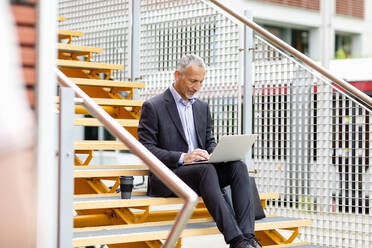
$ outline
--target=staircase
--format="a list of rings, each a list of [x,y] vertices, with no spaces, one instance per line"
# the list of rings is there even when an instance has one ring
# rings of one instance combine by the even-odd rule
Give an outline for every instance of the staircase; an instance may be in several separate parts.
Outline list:
[[[166,238],[183,201],[179,198],[148,197],[144,191],[133,191],[132,199],[122,200],[117,192],[119,185],[119,175],[146,176],[149,168],[145,165],[133,165],[129,164],[107,165],[92,164],[92,160],[98,150],[129,150],[126,146],[120,142],[113,140],[76,140],[74,144],[75,155],[74,178],[74,224],[73,247],[82,247],[102,245],[109,247],[136,247],[140,248],[145,247],[154,248],[162,246],[162,241]],[[111,77],[114,70],[124,70],[123,65],[100,63],[91,61],[93,55],[104,51],[100,48],[72,45],[73,41],[85,35],[81,32],[66,30],[58,30],[58,68],[133,135],[137,138],[137,129],[140,112],[143,101],[133,99],[134,90],[144,88],[145,83],[113,81]],[[301,242],[296,239],[300,227],[311,225],[311,221],[270,215],[263,219],[256,222],[256,236],[265,247],[308,247],[309,242]],[[187,237],[205,235],[218,234],[218,229],[210,216],[201,199],[200,200],[188,224],[181,237]],[[75,126],[94,127],[103,126],[97,119],[89,117],[75,117],[74,122]],[[262,205],[266,207],[266,201],[278,199],[279,195],[275,193],[262,193],[260,196]],[[79,115],[89,115],[88,111],[83,106],[77,105],[74,112]],[[290,235],[283,235],[281,230],[286,230]],[[176,247],[182,247],[181,238]],[[59,103],[58,96],[55,102]],[[60,22],[65,19],[60,17]]]

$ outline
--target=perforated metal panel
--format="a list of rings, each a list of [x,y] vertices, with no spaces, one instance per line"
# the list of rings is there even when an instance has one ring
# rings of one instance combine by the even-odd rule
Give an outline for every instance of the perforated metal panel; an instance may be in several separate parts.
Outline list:
[[[254,132],[260,136],[254,148],[254,158],[255,166],[259,171],[257,182],[260,191],[267,192],[279,191],[280,199],[269,204],[269,211],[281,215],[313,219],[313,226],[299,230],[303,239],[314,243],[336,247],[372,247],[372,218],[370,212],[372,189],[370,157],[372,151],[371,134],[372,121],[371,112],[346,95],[331,83],[293,59],[271,46],[257,36],[255,40],[254,63],[255,76],[254,85]]]
[[[214,133],[217,139],[221,134],[235,134],[240,133],[240,107],[241,89],[239,51],[239,26],[206,4],[201,1],[154,1],[143,0],[141,10],[141,74],[148,87],[141,95],[146,99],[163,91],[173,83],[173,73],[176,68],[178,59],[183,55],[189,53],[194,53],[203,58],[207,66],[207,73],[199,97],[209,102],[214,122]]]
[[[122,64],[126,67],[124,71],[114,71],[112,77],[118,80],[127,80],[129,76],[128,69],[128,15],[128,0],[59,0],[59,15],[66,16],[66,21],[59,24],[59,28],[64,29],[80,31],[84,32],[84,36],[73,40],[72,44],[98,47],[104,49],[104,53],[94,55],[92,61],[118,64]]]

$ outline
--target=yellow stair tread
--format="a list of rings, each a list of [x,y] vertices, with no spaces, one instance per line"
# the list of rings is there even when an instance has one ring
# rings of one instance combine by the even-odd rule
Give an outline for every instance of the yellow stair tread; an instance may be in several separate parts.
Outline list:
[[[73,247],[83,246],[96,245],[122,243],[126,243],[140,241],[153,240],[155,236],[158,239],[166,239],[172,226],[175,221],[165,221],[163,222],[137,224],[118,225],[110,226],[91,227],[81,228],[74,228]],[[255,232],[260,231],[271,230],[281,228],[289,228],[307,226],[311,225],[311,220],[282,217],[274,216],[276,217],[267,217],[263,219],[255,221]],[[189,220],[188,224],[182,232],[181,237],[200,236],[204,235],[219,234],[219,232],[214,221],[209,218],[202,219],[197,219]]]
[[[66,20],[65,16],[58,16],[57,20],[60,22],[64,22]]]
[[[128,149],[122,142],[118,141],[110,141],[104,140],[106,141],[100,140],[76,140],[74,144],[74,149],[77,150],[128,150]]]
[[[273,192],[275,193],[259,193],[260,199],[263,200],[270,200],[279,199],[279,195],[280,197],[279,193],[277,193]]]
[[[80,61],[72,60],[68,60],[58,59],[57,62],[57,66],[67,68],[76,68],[98,70],[123,70],[124,68],[124,66],[123,65],[115,64],[109,64],[93,62]]]
[[[143,206],[147,206],[151,205],[153,206],[158,205],[181,204],[184,202],[182,198],[174,197],[152,197],[145,195],[140,195],[132,196],[132,198],[127,200],[120,198],[120,194],[116,193],[114,194],[101,194],[97,196],[94,194],[87,196],[75,195],[74,198],[73,206],[75,210],[101,209],[108,208],[133,207]],[[199,202],[201,202],[200,199],[199,197]]]
[[[75,118],[74,121],[74,125],[79,126],[103,126],[103,125],[98,119],[94,118]],[[133,119],[116,119],[120,124],[121,126],[128,127],[137,127],[139,123],[139,120]]]
[[[74,177],[77,178],[90,178],[94,177],[98,178],[107,177],[131,176],[143,176],[148,175],[148,169],[143,167],[143,168],[134,167],[132,168],[112,168],[114,167],[108,168],[98,168],[100,167],[91,168],[91,166],[75,166],[74,171]]]
[[[57,32],[59,36],[65,36],[80,37],[84,36],[84,33],[79,31],[69,30],[63,30],[59,29]]]
[[[153,197],[145,195],[133,195],[131,199],[128,200],[120,198],[120,194],[116,193],[109,193],[105,194],[100,194],[78,195],[74,195],[74,201],[73,205],[75,210],[99,209],[106,208],[134,207],[139,206],[144,206],[181,204],[184,202],[182,198],[174,197]],[[276,198],[266,198],[272,193],[261,193],[259,194],[261,202],[266,200],[275,199]],[[202,198],[199,196],[199,202],[202,202]]]
[[[57,49],[62,52],[77,53],[81,53],[79,52],[85,53],[89,52],[90,53],[102,53],[103,51],[103,49],[89,46],[82,46],[67,44],[61,43],[57,43]]]
[[[97,104],[105,106],[131,106],[135,107],[136,106],[141,106],[143,105],[143,101],[141,100],[136,100],[118,99],[100,98],[93,98],[93,99]]]
[[[311,244],[310,242],[294,242],[296,243],[284,244],[275,245],[263,246],[266,248],[281,248],[292,247],[296,247],[301,246],[301,248],[305,248],[306,247],[311,248],[311,246],[307,246]]]
[[[134,107],[138,107],[142,106],[143,102],[142,100],[135,100],[121,99],[103,98],[92,98],[98,105],[105,106],[121,106]],[[59,98],[57,95],[56,100],[56,102],[59,103]]]
[[[116,225],[110,226],[91,227],[79,228],[74,228],[73,239],[73,247],[110,244],[121,243],[128,243],[140,241],[154,240],[154,238],[159,239],[166,239],[169,234],[169,231],[174,223],[174,221],[164,221],[160,222],[156,222],[137,224]],[[206,219],[190,220],[189,219],[189,223],[196,223],[211,222],[211,218]],[[185,229],[182,233],[182,237],[193,236],[198,235],[195,231],[192,236]],[[213,233],[214,235],[216,227],[212,227]],[[204,231],[201,235],[205,235]],[[207,234],[212,234],[211,232]]]
[[[89,168],[96,169],[106,169],[104,168],[111,169],[111,168],[118,169],[148,169],[148,166],[147,166],[143,164],[125,164],[123,165],[75,165],[74,168],[77,169]]]
[[[94,79],[74,78],[70,78],[75,84],[83,86],[92,86],[109,87],[128,88],[145,88],[145,83],[141,82],[128,82],[120,81],[104,80]]]

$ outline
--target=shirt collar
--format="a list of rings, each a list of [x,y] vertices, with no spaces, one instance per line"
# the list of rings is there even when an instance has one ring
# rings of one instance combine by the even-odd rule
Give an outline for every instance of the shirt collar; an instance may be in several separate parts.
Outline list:
[[[184,103],[182,104],[186,105],[186,102],[184,100],[176,90],[173,85],[173,83],[170,87],[170,90],[174,99],[176,103],[179,102]],[[192,105],[196,100],[196,98],[194,97],[188,101]]]

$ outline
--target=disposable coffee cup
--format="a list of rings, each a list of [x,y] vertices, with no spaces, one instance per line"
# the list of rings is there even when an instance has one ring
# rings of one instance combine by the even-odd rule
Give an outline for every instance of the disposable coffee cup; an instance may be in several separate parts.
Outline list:
[[[131,198],[131,194],[133,187],[133,183],[134,177],[132,176],[120,176],[120,184],[121,198],[124,199],[129,199]]]

